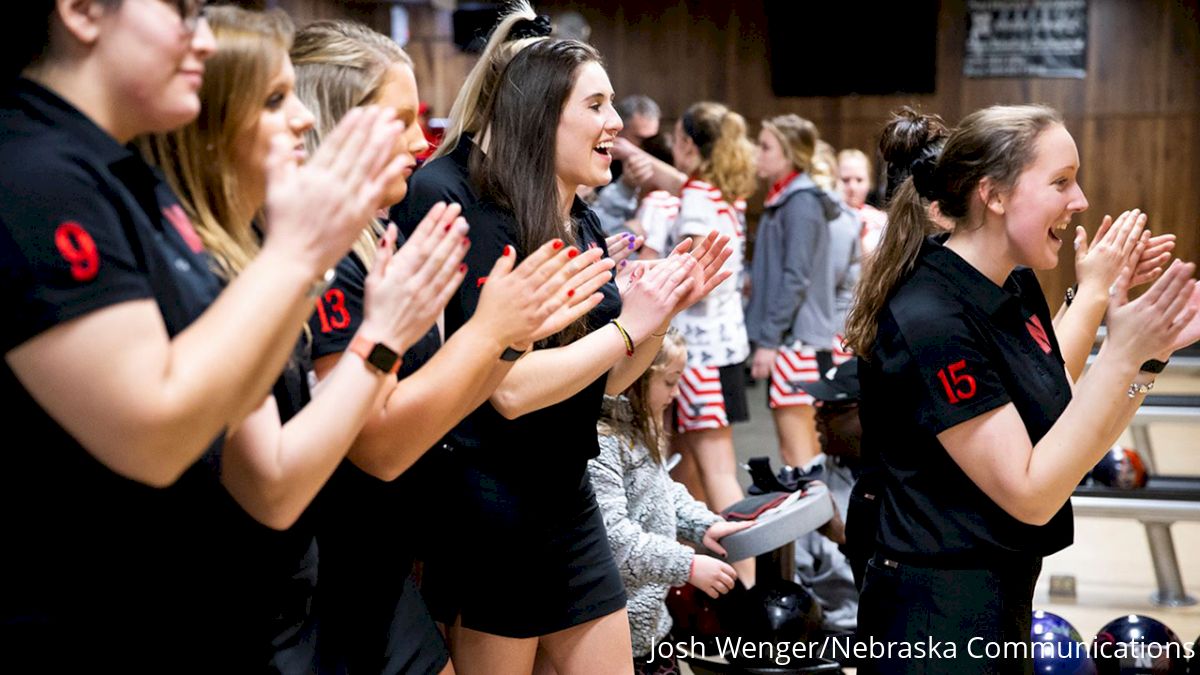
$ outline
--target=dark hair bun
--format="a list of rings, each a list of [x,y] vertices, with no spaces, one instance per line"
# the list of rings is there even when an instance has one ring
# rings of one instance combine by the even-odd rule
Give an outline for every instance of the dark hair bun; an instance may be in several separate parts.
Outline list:
[[[886,166],[887,175],[886,198],[890,198],[891,194],[909,175],[913,175],[915,185],[922,196],[931,199],[933,171],[942,145],[949,134],[949,130],[942,118],[935,114],[922,113],[911,107],[905,106],[893,112],[892,118],[883,129],[879,143],[879,149]]]

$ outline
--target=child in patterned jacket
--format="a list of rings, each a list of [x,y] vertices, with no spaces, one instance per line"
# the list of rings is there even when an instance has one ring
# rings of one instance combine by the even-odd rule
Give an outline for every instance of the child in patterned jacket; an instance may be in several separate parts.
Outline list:
[[[672,480],[665,465],[665,451],[668,446],[662,415],[674,398],[687,359],[686,346],[681,335],[672,328],[651,366],[622,396],[605,398],[603,415],[598,426],[600,455],[589,461],[589,471],[613,552],[626,588],[635,670],[640,673],[679,673],[673,659],[652,659],[654,645],[666,636],[672,624],[664,601],[669,587],[690,583],[714,598],[731,590],[737,575],[733,567],[718,558],[698,552],[677,540],[681,538],[701,545],[721,556],[725,553],[718,540],[753,523],[728,523],[690,495],[683,485]]]

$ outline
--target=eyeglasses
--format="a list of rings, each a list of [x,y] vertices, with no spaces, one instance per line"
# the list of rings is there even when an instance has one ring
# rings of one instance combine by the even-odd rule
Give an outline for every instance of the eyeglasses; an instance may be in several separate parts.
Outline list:
[[[189,33],[194,33],[199,25],[200,20],[206,16],[207,0],[167,0],[169,4],[173,5],[179,14],[185,30]]]

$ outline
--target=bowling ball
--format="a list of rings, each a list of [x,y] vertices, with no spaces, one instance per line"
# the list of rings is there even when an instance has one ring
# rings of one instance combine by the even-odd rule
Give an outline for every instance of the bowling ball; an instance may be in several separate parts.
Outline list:
[[[731,609],[734,615],[724,623],[728,635],[752,642],[792,643],[807,642],[820,639],[822,627],[823,613],[821,607],[813,595],[802,586],[789,580],[776,579],[762,582],[731,600],[737,603]],[[725,655],[732,661],[745,665],[771,666],[774,662],[772,654],[764,653],[751,656],[751,652]]]
[[[716,602],[694,586],[689,584],[668,589],[666,604],[673,623],[672,634],[684,640],[694,638],[697,642],[708,643],[723,635],[721,621]]]
[[[1192,651],[1192,656],[1189,662],[1189,666],[1188,675],[1200,675],[1200,635],[1198,635],[1191,645]]]
[[[1092,479],[1098,483],[1110,487],[1129,490],[1145,487],[1148,478],[1148,474],[1140,454],[1134,449],[1121,446],[1113,446],[1096,465],[1091,472]]]
[[[1185,675],[1187,666],[1185,661],[1186,651],[1183,644],[1173,631],[1155,619],[1140,615],[1128,615],[1117,618],[1105,625],[1097,634],[1092,646],[1092,653],[1099,675],[1125,675],[1142,674],[1165,675]]]
[[[1034,673],[1041,675],[1097,675],[1096,665],[1088,654],[1081,635],[1071,624],[1061,617],[1052,613],[1039,610],[1033,612],[1031,628],[1031,640],[1034,646],[1033,653]]]

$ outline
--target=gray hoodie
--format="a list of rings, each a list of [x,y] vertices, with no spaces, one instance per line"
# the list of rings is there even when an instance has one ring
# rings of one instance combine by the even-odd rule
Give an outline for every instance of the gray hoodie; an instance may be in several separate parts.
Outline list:
[[[830,261],[832,236],[829,221],[837,217],[842,209],[833,198],[821,190],[805,172],[790,181],[782,192],[768,203],[758,225],[751,268],[751,295],[745,316],[749,340],[758,347],[775,348],[797,340],[817,349],[829,350],[839,328],[835,306],[836,278]]]

